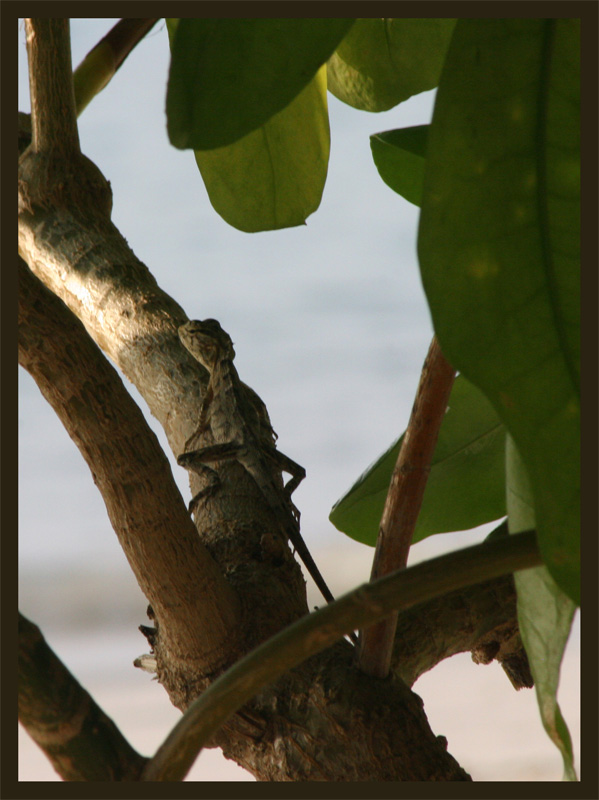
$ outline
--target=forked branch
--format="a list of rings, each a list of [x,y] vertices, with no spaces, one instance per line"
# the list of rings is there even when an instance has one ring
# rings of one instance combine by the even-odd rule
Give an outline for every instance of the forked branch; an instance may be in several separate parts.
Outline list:
[[[174,663],[189,664],[190,659],[198,659],[198,670],[204,657],[210,670],[219,660],[228,661],[236,655],[235,642],[239,631],[237,597],[202,544],[174,480],[166,457],[138,407],[124,387],[120,378],[72,313],[34,277],[23,262],[19,259],[19,363],[30,372],[87,462],[105,502],[109,517],[141,589],[152,605],[156,618],[160,622],[162,643]]]
[[[194,761],[201,748],[228,718],[264,686],[313,655],[329,647],[343,635],[374,620],[380,620],[399,609],[404,610],[454,589],[458,589],[511,572],[540,565],[541,561],[534,532],[527,532],[486,542],[427,561],[358,588],[331,604],[298,621],[250,653],[218,679],[192,704],[144,770],[142,780],[182,780]]]

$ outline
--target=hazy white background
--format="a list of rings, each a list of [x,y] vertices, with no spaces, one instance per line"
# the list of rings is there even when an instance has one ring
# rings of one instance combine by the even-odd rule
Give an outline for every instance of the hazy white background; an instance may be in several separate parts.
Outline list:
[[[416,246],[418,211],[382,184],[370,156],[369,134],[430,121],[434,93],[423,94],[382,115],[358,112],[329,97],[332,135],[329,175],[320,209],[299,229],[249,235],[233,230],[212,210],[191,153],[174,150],[167,140],[164,110],[169,51],[166,30],[161,22],[131,55],[107,89],[91,103],[80,119],[81,147],[111,182],[114,195],[113,219],[134,250],[191,318],[217,317],[236,343],[238,371],[266,402],[283,451],[307,468],[307,478],[294,496],[302,515],[302,532],[334,594],[368,580],[373,550],[345,538],[327,521],[330,508],[359,475],[405,428],[432,328],[417,269]],[[131,574],[84,461],[28,375],[20,369],[19,456],[20,608],[39,625],[53,648],[139,751],[150,755],[180,716],[159,685],[131,664],[148,646],[136,627],[145,621],[146,602]],[[477,781],[560,780],[561,758],[542,730],[533,690],[516,693],[498,665],[476,666],[467,654],[448,660],[416,682],[434,732],[448,737],[450,751]],[[559,701],[579,753],[579,637],[576,623],[563,666]],[[196,764],[189,780],[254,780],[217,751],[207,751]],[[40,752],[20,728],[20,780],[59,780]],[[117,20],[72,20],[74,67]],[[414,548],[410,563],[482,539],[477,531],[427,540]],[[30,110],[23,27],[19,31],[19,109]],[[186,473],[177,467],[168,448],[174,474],[186,500],[189,496]],[[164,445],[163,433],[140,399],[141,407]],[[320,603],[319,594],[309,585],[311,604]]]

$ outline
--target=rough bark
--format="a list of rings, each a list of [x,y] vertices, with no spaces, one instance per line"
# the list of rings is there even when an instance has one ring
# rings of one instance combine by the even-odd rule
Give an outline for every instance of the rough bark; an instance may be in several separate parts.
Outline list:
[[[103,712],[63,665],[46,643],[38,628],[20,614],[19,619],[19,719],[33,739],[45,752],[56,770],[67,781],[137,781],[147,760],[136,752],[121,735],[113,721]]]
[[[125,547],[129,547],[140,585],[152,599],[157,622],[156,651],[159,678],[175,705],[184,710],[214,676],[251,646],[307,611],[301,574],[287,547],[273,553],[263,543],[276,538],[277,524],[254,483],[239,465],[222,466],[223,488],[203,506],[197,525],[200,537],[219,567],[217,571],[190,530],[178,493],[167,501],[173,518],[165,522],[155,508],[143,517],[143,506],[150,501],[156,481],[171,485],[170,475],[160,474],[161,454],[152,451],[127,475],[128,452],[119,459],[119,468],[112,475],[102,451],[107,447],[110,416],[117,413],[114,384],[99,379],[97,360],[91,373],[78,355],[69,366],[69,348],[79,347],[86,337],[67,333],[61,360],[42,335],[29,338],[28,353],[49,398],[56,395],[70,433],[81,443]],[[107,182],[85,157],[33,146],[21,157],[19,174],[19,251],[33,272],[79,318],[90,336],[134,383],[165,430],[172,450],[177,455],[195,427],[205,380],[204,372],[180,344],[175,330],[187,318],[180,306],[160,290],[147,268],[137,260],[109,218],[110,196]],[[383,681],[364,676],[353,663],[353,649],[342,641],[266,688],[220,730],[214,742],[261,780],[419,780],[465,780],[469,778],[430,729],[420,700],[396,674]],[[198,602],[198,586],[212,585],[213,597],[222,600],[220,623],[212,628],[216,611]],[[87,407],[96,395],[107,428],[99,429]],[[164,584],[160,576],[165,552],[169,554],[169,583]],[[23,315],[44,310],[30,298],[24,300]],[[140,522],[149,534],[125,535]],[[119,518],[119,499],[133,515]],[[238,612],[228,588],[233,587],[242,610]],[[244,638],[237,637],[239,618],[243,620]],[[145,470],[154,477],[150,482],[139,478]],[[121,424],[126,430],[132,423],[125,417]],[[228,647],[223,632],[232,634]],[[45,138],[39,129],[36,144]]]
[[[470,652],[475,663],[488,664],[495,660],[500,663],[516,689],[532,686],[532,678],[520,636],[517,620],[516,593],[512,575],[480,583],[466,589],[452,592],[399,614],[392,658],[393,669],[410,686],[423,674],[445,659],[462,652]]]
[[[84,457],[106,505],[108,515],[139,584],[161,623],[161,646],[169,655],[174,672],[185,670],[190,659],[197,669],[204,663],[204,671],[214,672],[217,664],[230,664],[232,653],[238,653],[242,627],[238,600],[199,538],[174,481],[167,459],[139,409],[125,389],[118,375],[86,333],[81,324],[55,295],[48,291],[19,258],[19,362],[32,376]]]
[[[222,728],[217,740],[226,756],[232,758],[262,780],[279,781],[467,781],[470,777],[447,752],[447,741],[441,736],[435,736],[428,725],[421,698],[409,690],[395,675],[383,680],[373,679],[356,668],[350,646],[337,645],[305,663],[259,695],[250,705],[252,711],[260,709],[261,726],[243,731],[236,717]],[[252,737],[248,748],[247,735]]]
[[[534,530],[514,536],[507,535],[431,559],[357,588],[311,615],[305,616],[244,656],[193,702],[144,770],[142,780],[181,780],[187,773],[200,749],[213,739],[234,713],[251,703],[268,685],[275,683],[309,659],[338,644],[339,637],[354,629],[375,624],[391,614],[410,609],[439,597],[453,589],[470,587],[485,575],[487,581],[542,563]],[[500,647],[494,642],[494,651]]]

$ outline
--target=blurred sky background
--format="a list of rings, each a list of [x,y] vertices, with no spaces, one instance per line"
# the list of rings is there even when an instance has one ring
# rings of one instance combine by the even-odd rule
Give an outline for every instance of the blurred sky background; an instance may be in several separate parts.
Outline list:
[[[302,514],[302,533],[335,595],[369,579],[373,550],[343,537],[327,520],[332,505],[405,428],[432,328],[417,268],[416,241],[418,210],[382,184],[370,155],[369,134],[430,121],[435,93],[422,94],[384,114],[369,114],[346,107],[329,94],[332,145],[329,172],[321,206],[303,228],[249,235],[229,227],[212,209],[191,152],[177,151],[167,141],[164,107],[170,47],[163,20],[132,53],[107,88],[86,109],[79,120],[82,149],[111,181],[114,198],[113,220],[140,259],[191,318],[217,317],[235,341],[239,373],[265,400],[283,452],[306,467],[307,477],[293,497]],[[19,445],[20,609],[41,628],[49,643],[139,751],[151,755],[180,716],[157,683],[131,664],[148,646],[136,626],[146,622],[146,602],[129,569],[85,462],[26,372],[19,369]],[[561,779],[561,757],[542,730],[533,690],[515,692],[498,664],[478,666],[465,654],[447,660],[416,683],[434,732],[448,737],[450,751],[475,780],[497,781]],[[573,738],[579,771],[579,634],[577,618],[563,663],[559,702]],[[254,780],[215,750],[203,753],[187,780]],[[43,755],[20,728],[19,780],[59,780]],[[117,19],[73,19],[71,27],[74,67]],[[476,531],[431,538],[413,548],[410,563],[481,540],[491,526]],[[183,497],[190,498],[186,472],[176,466],[161,429],[129,382],[125,381],[169,455]],[[19,111],[30,111],[23,24],[19,28]],[[309,604],[322,602],[310,581]]]

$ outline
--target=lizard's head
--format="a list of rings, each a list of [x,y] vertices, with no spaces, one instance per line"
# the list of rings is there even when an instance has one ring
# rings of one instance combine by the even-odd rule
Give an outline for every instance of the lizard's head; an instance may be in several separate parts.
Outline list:
[[[204,366],[211,371],[216,363],[224,359],[233,360],[235,355],[232,341],[230,337],[221,327],[217,320],[211,319],[201,321],[192,320],[179,327],[178,332],[181,342],[192,355]]]

